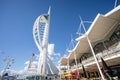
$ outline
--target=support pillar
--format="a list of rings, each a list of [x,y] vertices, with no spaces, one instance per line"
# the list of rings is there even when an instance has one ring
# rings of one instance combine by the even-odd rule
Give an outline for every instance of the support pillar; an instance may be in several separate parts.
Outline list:
[[[94,51],[92,45],[88,36],[86,32],[86,30],[83,22],[81,17],[80,16],[81,24],[82,25],[85,32],[85,35],[87,39],[89,45],[92,52],[92,54],[94,58],[99,71],[102,78],[102,80],[105,80],[104,76],[100,68],[100,66],[97,59]]]

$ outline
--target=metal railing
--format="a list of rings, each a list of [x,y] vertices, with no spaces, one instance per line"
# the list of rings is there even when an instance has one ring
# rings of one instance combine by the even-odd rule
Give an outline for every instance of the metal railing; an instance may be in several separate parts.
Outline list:
[[[109,59],[111,54],[113,56],[118,54],[115,53],[120,52],[120,48],[113,48],[104,52],[97,53],[96,56],[98,59],[99,60],[102,56],[102,58],[106,58],[109,57]],[[86,65],[86,64],[90,63],[95,62],[93,55],[92,57],[87,58],[87,59],[82,61],[82,64]],[[75,69],[76,69],[76,65],[73,66],[72,67],[71,65],[70,70]],[[78,64],[78,68],[81,68],[81,64],[79,62]],[[120,54],[119,53],[119,55],[120,55]]]

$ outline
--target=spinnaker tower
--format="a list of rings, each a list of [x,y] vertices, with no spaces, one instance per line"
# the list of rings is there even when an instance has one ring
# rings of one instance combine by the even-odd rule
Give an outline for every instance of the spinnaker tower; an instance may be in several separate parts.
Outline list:
[[[51,9],[50,7],[47,14],[43,14],[39,16],[38,17],[34,23],[33,28],[33,35],[35,43],[40,53],[39,57],[37,70],[37,74],[44,76],[46,76],[50,74],[58,74],[58,72],[59,72],[57,68],[53,63],[51,59],[49,58],[48,53],[48,42],[49,34],[49,30],[50,26],[49,28],[50,22],[50,13]]]

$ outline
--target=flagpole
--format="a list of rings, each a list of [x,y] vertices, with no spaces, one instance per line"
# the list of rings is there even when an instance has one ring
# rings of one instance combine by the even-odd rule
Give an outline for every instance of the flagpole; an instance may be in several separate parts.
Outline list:
[[[59,65],[59,70],[60,80],[61,80],[61,72],[62,74],[61,70],[61,68],[60,64],[61,66],[61,62]]]
[[[76,54],[74,50],[74,56],[76,65],[76,69],[78,65],[77,66]]]
[[[85,78],[87,78],[86,72],[83,64],[82,63],[81,61],[81,66],[83,71],[84,77]]]
[[[81,17],[80,16],[81,23],[85,32],[85,35],[89,44],[91,50],[96,63],[99,71],[102,78],[102,80],[105,80],[104,76],[100,68],[100,66],[97,59],[94,51],[92,45],[88,36],[86,33],[86,30],[83,22]]]
[[[70,75],[69,63],[69,57],[68,60],[68,72]],[[69,79],[70,80],[70,76]]]
[[[74,50],[74,56],[76,67],[77,69],[77,65],[76,54]],[[71,39],[72,46],[74,49],[74,44],[73,41],[75,40]]]
[[[76,75],[78,79],[79,74],[77,61],[76,56],[76,54],[74,50],[74,56],[76,65],[76,69],[77,75]]]
[[[76,66],[77,74],[78,74],[79,74],[77,61],[76,54],[75,50],[74,53],[74,57]],[[74,49],[74,43],[73,42],[74,40],[73,39],[71,40],[72,44],[72,45]],[[77,75],[77,76],[78,76],[78,75]]]
[[[114,9],[117,5],[117,0],[115,0]]]

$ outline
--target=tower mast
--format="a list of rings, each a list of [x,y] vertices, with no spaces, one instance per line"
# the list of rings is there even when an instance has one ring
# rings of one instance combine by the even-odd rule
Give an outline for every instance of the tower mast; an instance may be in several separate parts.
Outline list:
[[[46,76],[48,74],[58,74],[58,68],[57,70],[56,66],[52,66],[54,65],[50,59],[48,55],[48,43],[49,31],[50,17],[50,13],[51,9],[50,6],[47,14],[43,14],[38,17],[35,22],[33,28],[33,34],[34,40],[36,44],[36,45],[38,48],[40,52],[40,54],[38,62],[37,73],[40,75]]]

